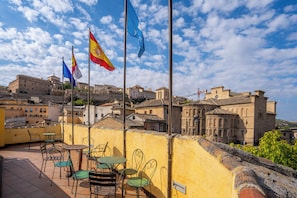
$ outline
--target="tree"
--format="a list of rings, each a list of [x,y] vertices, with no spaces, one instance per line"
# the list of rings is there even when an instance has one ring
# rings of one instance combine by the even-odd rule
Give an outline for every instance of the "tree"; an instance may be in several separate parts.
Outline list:
[[[76,99],[74,103],[75,103],[75,106],[82,106],[86,104],[86,102],[84,100],[80,99]]]
[[[285,140],[281,140],[281,135],[280,131],[276,130],[266,132],[262,138],[260,138],[260,142],[258,147],[245,145],[246,146],[238,145],[230,145],[232,146],[243,150],[257,156],[266,158],[277,164],[279,164],[290,167],[294,169],[297,169],[297,142],[296,140],[294,145],[292,145],[288,144]]]

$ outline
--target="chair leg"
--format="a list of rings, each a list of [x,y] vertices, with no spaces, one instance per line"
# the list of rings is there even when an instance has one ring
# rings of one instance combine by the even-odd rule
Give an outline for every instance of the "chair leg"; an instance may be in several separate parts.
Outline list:
[[[40,171],[39,178],[41,178],[41,175],[44,163],[44,161],[43,159]]]
[[[76,197],[78,185],[78,180],[76,180],[75,195],[74,196]]]
[[[139,198],[139,188],[137,186],[136,190],[137,198]]]
[[[55,166],[54,165],[53,171],[51,183],[51,187],[53,182],[55,170]]]

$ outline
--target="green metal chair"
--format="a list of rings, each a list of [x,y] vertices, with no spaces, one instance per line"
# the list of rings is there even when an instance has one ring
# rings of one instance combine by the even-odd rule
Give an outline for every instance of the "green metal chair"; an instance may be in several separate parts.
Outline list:
[[[86,156],[87,158],[87,168],[89,171],[89,165],[90,161],[94,161],[96,165],[97,163],[97,158],[102,157],[104,157],[107,149],[108,147],[108,142],[105,143],[107,144],[100,144],[95,147],[91,152],[90,154]]]
[[[118,170],[119,173],[124,175],[127,176],[132,176],[138,173],[143,162],[144,156],[144,155],[141,149],[135,149],[133,152],[131,160],[131,165],[126,168]]]
[[[43,172],[45,172],[45,168],[46,168],[47,161],[52,161],[54,160],[50,154],[50,150],[54,147],[52,145],[48,145],[45,143],[41,143],[40,146],[40,150],[42,158],[42,164],[40,170],[39,178],[41,178],[42,171]]]
[[[128,179],[127,182],[128,185],[132,187],[136,188],[136,194],[138,198],[139,196],[139,190],[142,188],[149,186],[151,187],[151,180],[154,175],[156,171],[157,165],[157,161],[154,159],[150,159],[152,160],[147,161],[144,166],[142,170],[140,171],[139,172],[137,177],[133,177]]]
[[[64,149],[60,146],[55,145],[50,151],[50,155],[52,160],[53,158],[54,165],[52,177],[51,184],[52,185],[54,177],[55,169],[57,167],[61,168],[60,169],[60,180],[61,178],[61,169],[64,168],[68,169],[69,167],[69,172],[71,171],[72,163],[69,159],[69,157],[68,156],[64,157],[65,153]],[[68,181],[68,186],[69,184],[69,177],[67,177]]]
[[[91,171],[87,170],[79,170],[77,171],[72,174],[73,182],[71,191],[72,195],[74,192],[74,196],[75,198],[77,193],[78,183],[79,181],[84,180],[89,178],[89,172]],[[75,184],[75,191],[73,191],[74,187]]]

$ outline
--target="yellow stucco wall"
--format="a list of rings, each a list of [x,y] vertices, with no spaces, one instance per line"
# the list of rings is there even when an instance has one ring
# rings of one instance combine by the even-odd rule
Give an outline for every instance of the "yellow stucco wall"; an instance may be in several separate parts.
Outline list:
[[[215,197],[226,198],[234,197],[233,180],[233,174],[218,161],[220,160],[210,154],[201,147],[198,142],[198,138],[183,136],[176,136],[173,141],[172,176],[172,182],[174,181],[186,186],[186,195],[172,187],[172,197],[176,197],[180,198],[187,197],[193,197],[197,198],[201,197],[206,198],[211,198]],[[131,130],[126,132],[126,151],[127,165],[131,159],[134,149],[139,148],[144,152],[144,161],[147,161],[153,158],[157,160],[157,170],[152,180],[151,188],[146,188],[149,190],[158,198],[163,198],[167,197],[168,160],[168,145],[167,134],[150,131]],[[104,128],[91,128],[90,133],[95,145],[109,142],[109,147],[111,150],[111,155],[123,155],[124,134],[122,130],[115,130]],[[81,144],[83,137],[88,137],[88,127],[81,125],[74,126],[75,144]],[[65,137],[71,137],[72,129],[71,124],[65,124]],[[71,138],[65,138],[66,143],[71,144]]]
[[[5,109],[1,107],[0,108],[0,147],[3,147],[5,143],[4,128],[5,113]]]
[[[220,163],[218,159],[211,155],[200,146],[198,142],[198,138],[187,136],[179,136],[178,138],[174,138],[173,149],[173,162],[172,167],[173,173],[172,180],[181,184],[186,187],[186,195],[175,189],[172,190],[172,197],[184,198],[188,197],[192,197],[199,198],[199,197],[208,198],[218,197],[223,198],[230,198],[232,193],[233,179],[232,173],[228,170]]]
[[[30,130],[31,133],[38,134],[40,135],[41,140],[44,140],[46,138],[43,135],[44,132],[54,132],[58,135],[62,134],[61,133],[61,128],[60,124],[55,124],[57,125],[52,125],[44,127],[40,127],[36,128],[32,127],[28,128],[5,128],[4,131],[4,137],[5,141],[3,146],[10,144],[14,144],[23,143],[29,142],[29,136],[27,130]]]
[[[217,197],[224,198],[237,197],[238,194],[234,188],[234,173],[224,166],[216,156],[209,153],[198,141],[202,139],[198,137],[182,136],[178,135],[173,138],[172,145],[172,181],[185,186],[185,194],[177,190],[171,186],[171,197],[182,198],[191,197],[200,198],[198,197],[209,198]],[[152,180],[152,186],[145,188],[159,198],[166,198],[168,192],[167,188],[168,168],[168,141],[167,134],[150,131],[130,130],[126,132],[126,138],[124,138],[124,134],[122,130],[109,129],[105,128],[94,128],[90,128],[90,136],[92,144],[96,145],[108,143],[109,150],[107,155],[124,156],[124,139],[126,139],[126,150],[127,166],[131,163],[132,154],[135,149],[140,148],[144,153],[144,160],[145,162],[152,158],[157,160],[157,169]],[[4,144],[14,144],[28,141],[27,128],[21,129],[4,129],[5,139]],[[29,128],[35,133],[40,133],[52,131],[59,133],[64,128],[64,141],[68,144],[72,144],[72,124],[64,124],[65,127],[59,125],[42,128]],[[83,125],[74,125],[74,144],[83,144],[83,138],[88,137],[88,127]],[[211,150],[213,145],[209,143]]]

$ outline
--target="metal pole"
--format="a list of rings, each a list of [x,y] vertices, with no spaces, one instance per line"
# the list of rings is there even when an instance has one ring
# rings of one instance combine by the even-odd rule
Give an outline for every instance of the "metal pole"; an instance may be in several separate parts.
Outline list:
[[[73,95],[74,83],[73,70],[71,65],[72,77],[71,75],[72,80],[71,87],[71,101],[72,117],[72,144],[74,144],[74,106]],[[72,47],[72,57],[73,55],[73,45]]]
[[[168,35],[169,39],[168,40],[169,42],[168,51],[169,49],[168,54],[169,72],[169,95],[168,114],[168,172],[167,197],[170,198],[171,198],[171,193],[172,173],[172,0],[168,0],[168,9],[169,21],[168,26],[169,24],[168,31]]]
[[[63,92],[62,103],[62,110],[63,114],[62,121],[62,133],[61,131],[62,139],[63,143],[64,141],[64,130],[65,132],[64,123],[64,119],[65,115],[64,110],[65,94],[64,85],[64,74],[63,69],[64,71],[64,64],[63,66],[64,61],[64,57],[62,57],[62,67],[63,65],[62,72],[62,88]]]
[[[125,0],[124,3],[125,23],[124,28],[124,65],[123,80],[124,78],[123,87],[123,154],[125,158],[126,156],[126,116],[125,118],[126,107],[125,103],[126,103],[126,69],[126,48],[127,30],[127,0]]]
[[[89,30],[89,52],[88,57],[89,55],[88,62],[88,154],[90,154],[91,150],[91,144],[90,129],[90,27]]]

